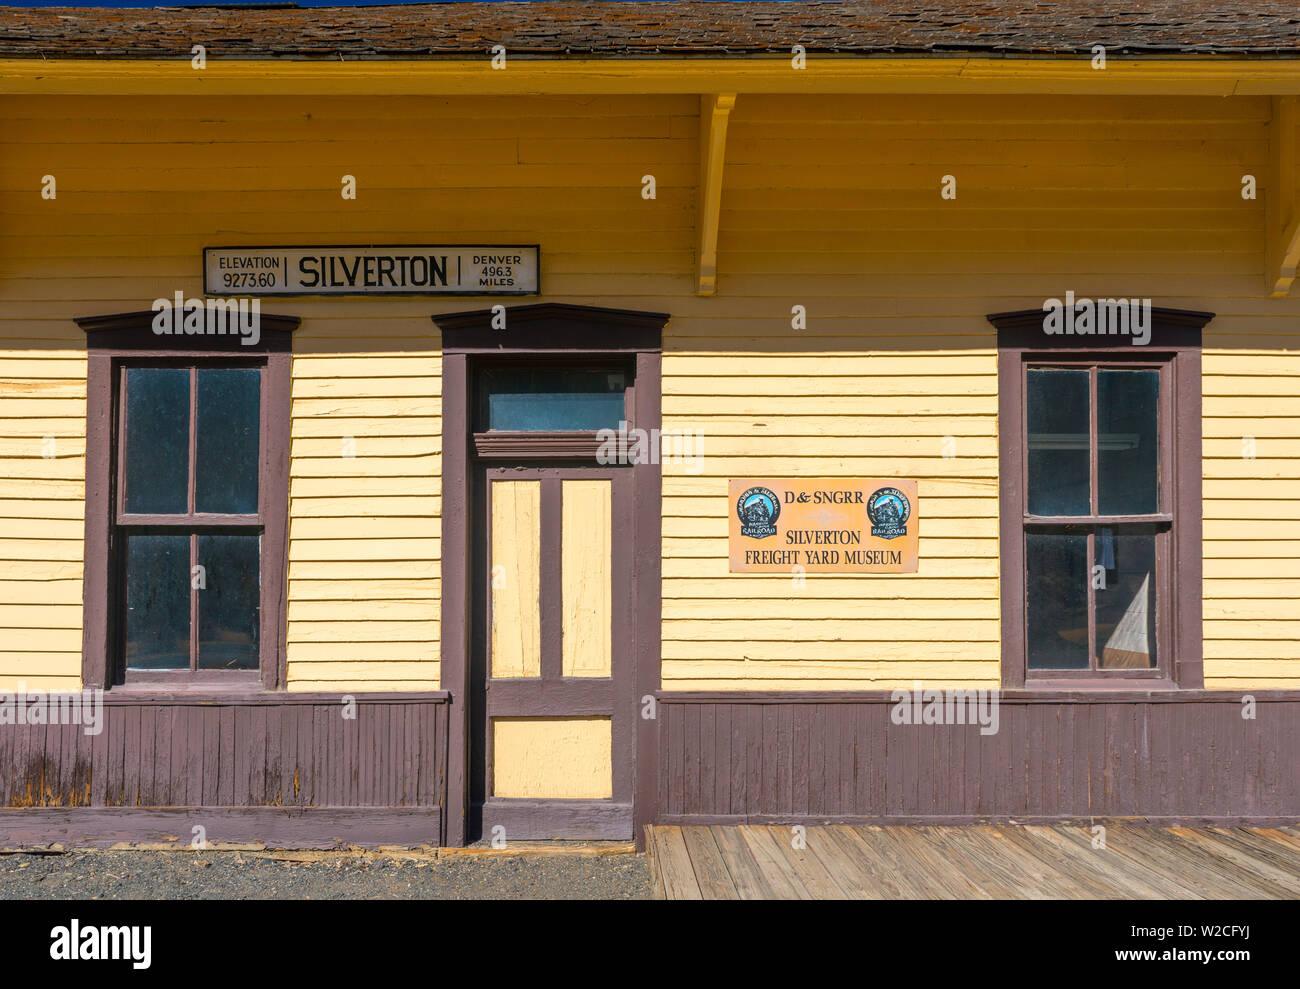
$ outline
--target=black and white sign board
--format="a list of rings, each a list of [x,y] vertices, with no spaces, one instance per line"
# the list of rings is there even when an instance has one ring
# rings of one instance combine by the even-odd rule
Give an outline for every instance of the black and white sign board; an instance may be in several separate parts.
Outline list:
[[[220,247],[204,249],[204,293],[210,295],[283,296],[326,295],[417,295],[534,295],[539,293],[539,246],[392,245],[388,246]]]

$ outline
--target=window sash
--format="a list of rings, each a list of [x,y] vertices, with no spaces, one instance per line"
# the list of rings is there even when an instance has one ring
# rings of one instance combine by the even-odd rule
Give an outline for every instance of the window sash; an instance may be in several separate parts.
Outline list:
[[[191,586],[189,616],[189,669],[149,670],[129,668],[126,653],[128,629],[125,617],[127,568],[126,545],[131,535],[153,532],[189,535],[189,573],[194,574],[200,535],[225,533],[259,535],[258,574],[259,587],[267,578],[264,507],[266,497],[264,464],[267,454],[267,359],[202,359],[189,355],[172,359],[122,360],[115,363],[116,418],[113,435],[115,489],[112,525],[117,549],[115,565],[120,591],[116,596],[118,655],[117,680],[127,684],[179,685],[207,683],[255,686],[262,681],[267,644],[259,638],[258,669],[219,670],[199,668],[199,590]],[[197,371],[220,368],[258,369],[260,377],[258,421],[259,443],[257,474],[259,512],[244,514],[196,512],[198,436]],[[132,513],[126,512],[128,371],[141,368],[172,368],[189,370],[189,385],[186,513]],[[264,625],[259,604],[258,624],[264,636]]]
[[[1022,626],[1025,631],[1025,672],[1027,680],[1092,679],[1148,679],[1169,677],[1172,642],[1169,618],[1172,589],[1171,547],[1172,531],[1169,524],[1143,522],[1118,524],[1103,520],[1098,523],[1073,521],[1065,525],[1027,527],[1023,530],[1022,551],[1026,564],[1026,584],[1021,616]],[[1086,535],[1086,557],[1083,578],[1087,600],[1087,648],[1088,664],[1087,668],[1030,667],[1029,595],[1035,593],[1035,587],[1029,583],[1027,535],[1034,532],[1071,531]],[[1111,528],[1117,533],[1150,533],[1154,538],[1154,560],[1150,598],[1155,611],[1154,630],[1155,665],[1137,668],[1101,667],[1098,660],[1097,589],[1093,587],[1094,567],[1098,565],[1098,533],[1101,528]]]
[[[1172,360],[1107,353],[1094,355],[1026,355],[1019,363],[1020,386],[1019,433],[1021,448],[1020,504],[1021,558],[1026,568],[1026,579],[1019,611],[1025,649],[1022,661],[1026,681],[1091,680],[1148,680],[1172,677],[1170,617],[1173,588],[1171,571],[1173,512]],[[1035,369],[1087,370],[1089,377],[1089,513],[1085,515],[1052,516],[1031,514],[1029,510],[1029,371]],[[1157,415],[1157,512],[1117,516],[1099,513],[1100,468],[1098,387],[1101,370],[1153,370],[1159,373]],[[1121,531],[1151,531],[1155,537],[1154,587],[1150,591],[1156,613],[1154,622],[1156,665],[1144,668],[1101,668],[1097,662],[1097,593],[1092,578],[1097,556],[1097,533],[1103,526]],[[1074,669],[1030,667],[1029,596],[1035,590],[1028,582],[1028,534],[1074,529],[1087,535],[1087,553],[1084,577],[1087,597],[1088,667]]]
[[[1077,523],[1116,524],[1131,522],[1172,522],[1171,500],[1173,467],[1173,447],[1171,403],[1172,369],[1169,361],[1129,360],[1108,356],[1104,358],[1035,358],[1023,360],[1020,367],[1022,399],[1020,413],[1019,436],[1024,455],[1021,460],[1021,515],[1025,524],[1073,524]],[[1081,515],[1042,515],[1030,513],[1028,505],[1030,460],[1029,451],[1028,376],[1030,371],[1037,369],[1087,370],[1089,374],[1089,513]],[[1099,401],[1099,372],[1109,370],[1153,370],[1159,373],[1159,391],[1157,411],[1157,435],[1159,439],[1157,466],[1157,510],[1151,513],[1131,514],[1104,514],[1099,511],[1100,495]]]

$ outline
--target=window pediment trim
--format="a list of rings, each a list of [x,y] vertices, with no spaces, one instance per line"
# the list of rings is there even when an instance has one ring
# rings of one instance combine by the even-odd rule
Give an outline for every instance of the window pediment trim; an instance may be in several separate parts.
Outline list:
[[[300,317],[288,315],[259,313],[260,338],[257,343],[247,345],[232,339],[231,334],[170,334],[154,332],[153,321],[157,314],[154,309],[74,318],[75,322],[86,335],[87,350],[144,352],[250,354],[292,351],[292,333],[300,326]]]

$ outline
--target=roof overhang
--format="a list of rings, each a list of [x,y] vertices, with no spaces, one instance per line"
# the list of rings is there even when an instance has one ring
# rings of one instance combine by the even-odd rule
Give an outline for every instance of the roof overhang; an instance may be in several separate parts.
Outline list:
[[[192,68],[189,60],[79,59],[0,59],[0,94],[19,95],[362,95],[485,96],[629,94],[771,93],[794,94],[1007,94],[1264,96],[1300,95],[1300,59],[1233,58],[1220,55],[1204,58],[1109,58],[1104,69],[1094,69],[1088,58],[914,58],[809,56],[805,69],[794,69],[787,56],[697,57],[641,59],[552,59],[513,57],[505,69],[494,69],[489,59],[355,60],[207,59],[205,69]]]

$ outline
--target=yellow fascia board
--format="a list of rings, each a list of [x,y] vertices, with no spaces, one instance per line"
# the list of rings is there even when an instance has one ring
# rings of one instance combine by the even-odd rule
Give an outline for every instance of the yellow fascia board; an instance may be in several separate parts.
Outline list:
[[[219,59],[212,53],[203,69],[192,68],[189,60],[77,59],[0,59],[0,95],[301,95],[509,95],[763,93],[850,94],[858,93],[1144,95],[1300,95],[1300,59],[1183,58],[1175,59],[1108,59],[1104,69],[1094,69],[1090,58],[831,57],[809,58],[805,69],[794,69],[788,56],[633,59],[552,59],[509,57],[505,68],[493,69],[487,52],[481,59],[371,60]]]

